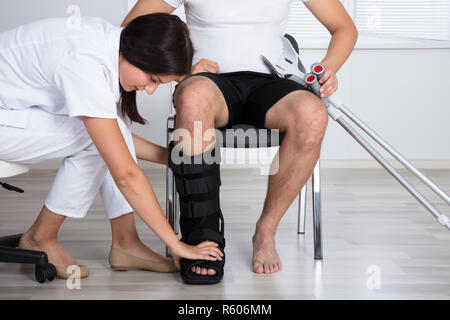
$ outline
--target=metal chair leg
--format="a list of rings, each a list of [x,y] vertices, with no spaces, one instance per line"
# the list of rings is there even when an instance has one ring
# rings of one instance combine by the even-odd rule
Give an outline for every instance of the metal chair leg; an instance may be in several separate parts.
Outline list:
[[[321,188],[320,181],[320,158],[317,162],[313,172],[312,179],[312,184],[313,194],[312,198],[313,212],[314,238],[314,259],[323,259],[322,248],[321,225],[321,193],[320,186]]]
[[[173,228],[176,235],[178,235],[180,232],[179,219],[180,215],[179,206],[179,198],[177,194],[177,190],[175,181],[175,177],[172,175],[173,195],[173,217],[174,219],[173,224]]]
[[[166,172],[166,217],[170,225],[176,233],[175,226],[176,195],[174,175],[172,170],[167,165]],[[167,122],[167,133],[166,138],[167,146],[169,146],[169,143],[172,139],[172,134],[175,127],[175,114],[169,114]],[[166,246],[166,256],[171,257],[170,249]]]
[[[173,198],[174,192],[173,173],[171,169],[168,167],[166,169],[166,217],[171,227],[174,228],[174,196]],[[169,249],[166,245],[166,255],[167,257],[171,257],[171,255],[169,251]]]
[[[299,193],[299,197],[298,218],[298,226],[297,233],[300,234],[305,234],[306,210],[306,205],[307,187],[308,181],[307,181]]]

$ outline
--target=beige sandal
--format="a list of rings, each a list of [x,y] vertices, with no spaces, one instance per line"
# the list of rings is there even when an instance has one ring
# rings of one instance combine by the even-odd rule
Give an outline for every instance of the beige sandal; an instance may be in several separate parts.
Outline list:
[[[111,248],[109,256],[109,261],[112,270],[121,271],[126,271],[131,268],[132,269],[142,269],[150,271],[165,273],[170,273],[178,271],[175,265],[172,260],[156,261],[140,258],[122,250],[115,248]]]

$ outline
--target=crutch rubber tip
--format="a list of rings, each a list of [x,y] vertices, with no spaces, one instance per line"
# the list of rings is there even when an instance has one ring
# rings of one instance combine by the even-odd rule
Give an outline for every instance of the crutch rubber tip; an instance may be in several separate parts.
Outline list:
[[[438,217],[438,219],[439,223],[443,225],[444,226],[446,226],[450,231],[450,217],[449,219],[446,215],[442,214]]]

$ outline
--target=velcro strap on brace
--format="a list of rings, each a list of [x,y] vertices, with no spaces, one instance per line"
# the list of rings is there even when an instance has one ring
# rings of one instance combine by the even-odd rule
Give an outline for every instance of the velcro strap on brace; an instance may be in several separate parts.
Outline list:
[[[186,178],[198,178],[207,175],[209,170],[217,169],[220,165],[221,158],[220,153],[220,149],[215,147],[208,150],[201,154],[191,156],[185,155],[180,151],[176,151],[178,146],[174,146],[174,141],[171,141],[168,146],[169,152],[168,165],[172,170],[175,176],[182,176]]]
[[[220,210],[219,198],[209,200],[200,202],[190,201],[185,202],[180,199],[180,212],[185,216],[192,219],[203,217],[210,215],[215,214]]]
[[[176,187],[179,194],[186,198],[192,195],[196,194],[209,193],[218,189],[221,184],[220,173],[220,167],[209,169],[208,173],[203,176],[196,178],[189,178],[185,176],[175,176]]]
[[[196,245],[202,242],[207,241],[211,241],[217,243],[221,248],[225,248],[225,239],[223,235],[219,233],[214,230],[207,228],[199,228],[190,232],[186,235],[182,237],[181,241],[187,244],[192,245]]]
[[[220,209],[219,197],[221,181],[220,176],[220,164],[217,163],[209,164],[201,162],[205,153],[199,155],[189,156],[184,156],[182,152],[178,152],[179,159],[177,161],[183,160],[180,164],[175,164],[172,160],[173,150],[175,147],[172,141],[169,145],[169,166],[174,173],[176,186],[180,200],[180,211],[183,216],[192,219],[206,216],[216,214]]]
[[[190,156],[184,156],[181,151],[174,151],[175,147],[173,141],[169,145],[169,157],[168,164],[174,174],[176,186],[179,195],[180,203],[180,226],[182,237],[182,241],[194,245],[209,240],[217,243],[224,249],[225,241],[223,235],[224,227],[223,218],[220,206],[220,187],[221,183],[220,174],[220,163],[207,163],[208,153],[215,155],[215,148],[198,155]]]

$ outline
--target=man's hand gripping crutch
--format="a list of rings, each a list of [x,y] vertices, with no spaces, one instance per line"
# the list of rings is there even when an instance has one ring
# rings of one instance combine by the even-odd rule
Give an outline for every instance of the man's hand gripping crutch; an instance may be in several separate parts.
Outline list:
[[[450,197],[440,189],[393,148],[380,137],[341,103],[336,102],[332,96],[322,98],[320,90],[322,86],[319,81],[325,72],[325,67],[319,63],[314,63],[311,67],[311,72],[307,73],[299,57],[299,47],[295,40],[292,36],[286,34],[281,37],[283,45],[283,50],[282,54],[278,60],[272,62],[264,56],[261,57],[265,63],[274,73],[283,78],[292,80],[305,86],[309,86],[312,92],[322,100],[326,107],[330,117],[337,122],[364,148],[402,185],[437,219],[440,224],[446,227],[450,230],[450,219],[445,215],[441,213],[420,193],[391,166],[389,162],[382,157],[346,120],[343,115],[345,115],[381,146],[414,174],[450,206]]]

